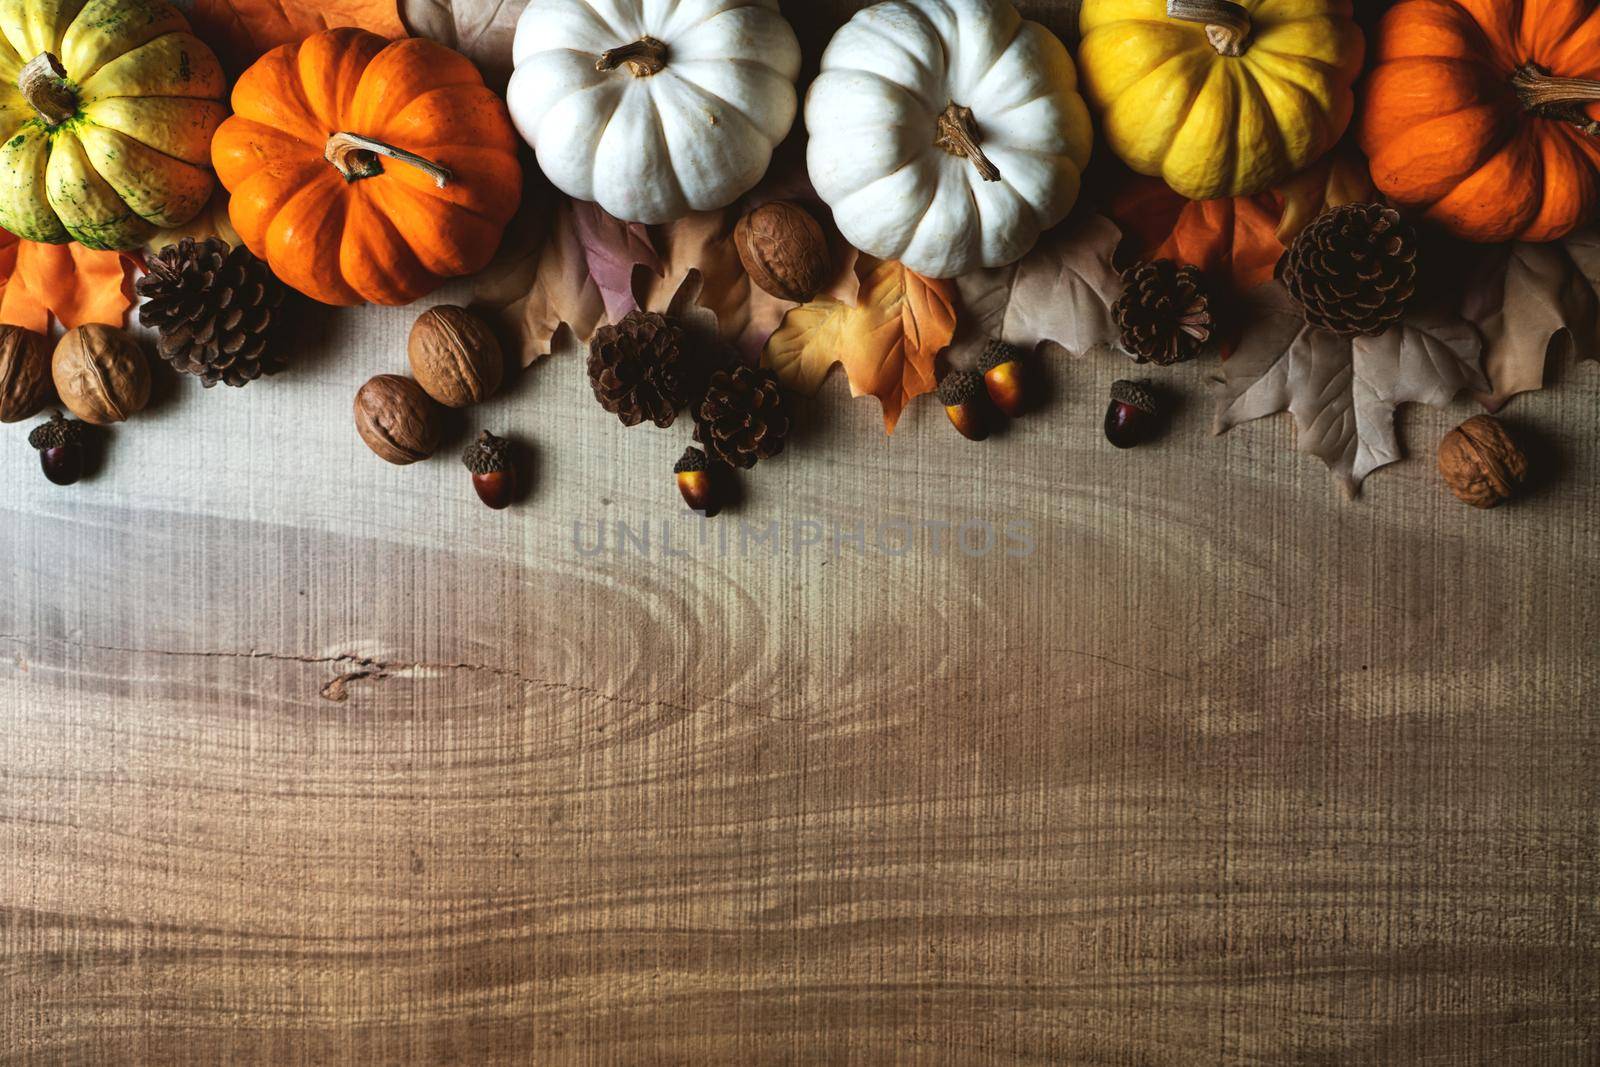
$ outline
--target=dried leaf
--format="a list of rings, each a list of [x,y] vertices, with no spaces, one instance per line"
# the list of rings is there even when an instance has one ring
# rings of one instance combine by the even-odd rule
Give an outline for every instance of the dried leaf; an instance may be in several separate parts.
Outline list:
[[[815,393],[834,363],[843,363],[853,396],[874,395],[882,403],[886,432],[892,433],[902,411],[911,400],[936,388],[934,359],[954,338],[957,318],[952,284],[923,277],[893,261],[879,261],[863,255],[856,266],[862,284],[856,307],[827,296],[792,309],[764,348],[763,360],[789,388],[809,394]]]
[[[1279,284],[1258,289],[1249,323],[1232,358],[1223,364],[1224,377],[1216,408],[1215,432],[1222,433],[1236,425],[1282,411],[1290,411],[1297,425],[1296,449],[1321,457],[1352,496],[1370,472],[1402,457],[1394,429],[1394,408],[1407,401],[1443,406],[1464,389],[1481,389],[1487,383],[1480,368],[1483,346],[1475,327],[1458,317],[1429,310],[1419,311],[1378,337],[1342,338],[1307,325],[1297,307]]]
[[[213,48],[229,74],[237,75],[259,56],[281,44],[294,43],[325,29],[346,26],[363,28],[384,37],[397,39],[408,36],[393,0],[201,0],[192,0],[185,10],[196,35]]]
[[[399,0],[399,18],[413,35],[432,39],[465,55],[479,67],[491,87],[503,90],[511,74],[512,43],[518,18],[524,5],[503,0]]]
[[[1097,345],[1115,341],[1119,333],[1112,320],[1109,308],[1122,291],[1121,275],[1112,261],[1122,236],[1116,224],[1103,216],[1093,215],[1073,219],[1045,235],[1024,260],[1005,268],[975,272],[956,280],[962,310],[960,331],[951,359],[974,360],[990,337],[1031,349],[1047,339],[1075,354],[1083,354]]]
[[[698,212],[672,223],[654,228],[651,234],[653,247],[659,250],[659,266],[652,270],[643,262],[634,270],[636,302],[647,310],[665,312],[679,296],[689,275],[699,275],[695,304],[715,315],[718,335],[727,343],[734,344],[748,327],[753,286],[744,270],[733,241],[733,227],[736,217],[729,211]]]
[[[1463,288],[1462,314],[1482,331],[1486,347],[1484,366],[1489,385],[1476,397],[1488,411],[1497,411],[1516,394],[1542,389],[1547,365],[1552,356],[1600,357],[1600,235],[1591,229],[1574,233],[1561,242],[1545,244],[1519,243],[1476,251],[1481,260]]]
[[[586,342],[601,324],[618,321],[637,306],[633,286],[633,268],[641,264],[658,274],[661,264],[646,227],[621,222],[591,203],[553,196],[547,199],[548,225],[539,226],[538,211],[525,213],[512,223],[518,233],[503,243],[508,252],[479,277],[474,302],[497,314],[507,329],[519,339],[524,366],[550,353],[563,326],[569,327],[577,342]]]
[[[133,301],[132,275],[136,264],[132,258],[113,252],[91,250],[77,243],[57,245],[24,241],[0,230],[8,246],[0,258],[0,270],[8,274],[0,304],[0,321],[48,334],[51,315],[69,329],[88,322],[122,326]]]
[[[1166,258],[1200,267],[1217,282],[1231,285],[1235,294],[1245,294],[1272,279],[1275,265],[1294,236],[1323,208],[1372,198],[1373,188],[1365,159],[1347,143],[1316,164],[1269,191],[1251,196],[1204,201],[1187,201],[1158,179],[1136,176],[1120,182],[1108,205],[1111,215],[1133,239],[1139,259]]]
[[[231,245],[238,245],[242,240],[233,226],[228,211],[229,193],[219,184],[205,207],[195,218],[185,225],[157,231],[145,244],[145,251],[156,252],[169,244],[173,244],[185,238],[201,241],[211,237],[217,237]]]

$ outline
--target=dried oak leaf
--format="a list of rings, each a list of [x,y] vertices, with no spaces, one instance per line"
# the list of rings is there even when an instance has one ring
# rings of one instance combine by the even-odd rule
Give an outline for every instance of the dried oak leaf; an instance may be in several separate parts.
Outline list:
[[[1484,368],[1489,384],[1476,397],[1488,411],[1498,411],[1512,396],[1542,388],[1549,358],[1600,359],[1600,233],[1591,228],[1576,232],[1561,241],[1545,244],[1518,243],[1475,250],[1479,265],[1463,288],[1462,315],[1477,325],[1485,340]]]
[[[229,75],[236,75],[267,51],[281,44],[295,43],[322,30],[339,27],[358,27],[395,40],[407,36],[394,0],[206,0],[195,0],[184,7],[195,34],[215,51]]]
[[[512,223],[519,232],[502,243],[509,252],[480,275],[475,290],[475,303],[496,314],[520,343],[521,362],[525,366],[561,347],[561,335],[568,334],[578,343],[586,343],[601,324],[619,321],[638,306],[633,289],[633,269],[642,264],[655,273],[662,268],[647,228],[619,221],[591,203],[552,196],[538,199],[548,204],[543,227],[536,213],[527,213]]]
[[[67,330],[87,322],[122,326],[133,299],[134,259],[116,252],[91,250],[75,242],[59,245],[24,241],[0,229],[0,275],[4,288],[0,301],[0,322],[47,334],[52,314]]]
[[[1048,233],[1022,261],[1004,268],[974,272],[956,280],[961,310],[960,329],[950,358],[962,363],[975,360],[990,337],[1030,349],[1045,341],[1055,342],[1073,354],[1083,354],[1098,345],[1114,342],[1120,336],[1109,311],[1124,286],[1113,259],[1122,235],[1116,224],[1101,215],[1076,217]]]
[[[857,306],[825,296],[790,310],[763,350],[763,362],[777,374],[787,388],[814,395],[835,363],[843,363],[853,396],[875,395],[882,404],[886,432],[891,434],[902,411],[911,400],[936,388],[934,360],[955,336],[957,321],[953,284],[926,278],[893,261],[881,261],[863,255],[855,266],[861,282]]]
[[[1321,457],[1351,496],[1370,472],[1402,457],[1394,428],[1394,408],[1407,401],[1443,406],[1463,390],[1484,388],[1486,381],[1480,368],[1483,346],[1476,328],[1457,316],[1424,307],[1378,337],[1342,338],[1310,326],[1280,284],[1258,289],[1239,346],[1224,364],[1213,429],[1219,434],[1239,424],[1286,410],[1294,416],[1297,430],[1296,449]]]
[[[492,88],[504,89],[512,70],[512,43],[523,4],[494,0],[399,0],[398,16],[411,34],[435,40],[466,56],[477,65]]]

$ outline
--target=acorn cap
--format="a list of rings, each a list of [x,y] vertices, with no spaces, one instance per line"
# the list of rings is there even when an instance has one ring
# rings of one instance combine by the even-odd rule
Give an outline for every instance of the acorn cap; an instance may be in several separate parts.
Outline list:
[[[61,447],[82,442],[88,434],[86,423],[65,419],[60,413],[56,412],[49,421],[34,428],[30,433],[28,439],[30,446],[40,451]]]
[[[1157,409],[1156,399],[1142,381],[1118,380],[1113,382],[1110,391],[1110,397],[1112,401],[1128,405],[1148,414],[1154,414]]]
[[[675,464],[674,469],[675,474],[704,471],[708,470],[710,465],[705,453],[700,449],[689,447]]]
[[[484,475],[506,471],[512,466],[509,441],[484,430],[476,441],[465,449],[461,458],[463,463],[473,475]]]
[[[948,373],[940,383],[938,389],[939,400],[948,408],[973,401],[985,387],[980,375],[970,371],[956,370]]]
[[[986,373],[996,367],[1008,362],[1021,362],[1025,355],[1021,348],[998,339],[991,339],[987,344],[978,362],[978,368],[981,373]]]

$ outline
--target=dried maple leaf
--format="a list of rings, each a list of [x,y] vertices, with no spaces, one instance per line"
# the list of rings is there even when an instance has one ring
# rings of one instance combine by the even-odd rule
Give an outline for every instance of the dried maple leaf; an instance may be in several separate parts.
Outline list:
[[[407,37],[394,0],[240,0],[195,0],[185,8],[195,34],[213,48],[229,74],[236,75],[261,55],[280,44],[294,43],[325,29],[347,26],[359,27],[388,38]]]
[[[1107,209],[1134,241],[1139,259],[1165,258],[1199,267],[1216,281],[1229,283],[1236,294],[1245,294],[1272,279],[1275,265],[1294,236],[1324,208],[1372,198],[1373,190],[1366,162],[1351,146],[1343,145],[1317,163],[1269,191],[1250,196],[1203,201],[1187,201],[1158,179],[1134,176],[1119,182]]]
[[[432,39],[463,54],[478,66],[491,86],[498,89],[504,88],[511,74],[512,43],[518,18],[524,5],[503,0],[399,0],[399,18],[413,35]]]
[[[133,301],[132,276],[136,261],[119,253],[93,250],[76,243],[53,245],[22,240],[0,230],[0,274],[6,278],[0,302],[0,321],[48,334],[51,315],[69,329],[88,322],[122,326]]]
[[[618,221],[593,204],[553,196],[548,198],[543,225],[536,210],[525,213],[512,223],[515,232],[502,243],[508,252],[479,277],[475,291],[475,302],[496,313],[508,330],[520,340],[521,361],[525,367],[559,347],[559,335],[568,331],[577,342],[587,342],[597,328],[608,321],[618,321],[637,306],[633,289],[633,269],[641,263],[657,273],[661,263],[645,227]]]
[[[814,395],[835,363],[843,364],[853,396],[875,395],[882,405],[886,432],[891,434],[902,411],[911,400],[936,388],[934,359],[954,338],[957,320],[953,285],[924,277],[896,263],[862,256],[855,267],[861,279],[859,302],[854,306],[827,296],[792,309],[764,347],[763,360],[790,389]]]
[[[1031,349],[1048,340],[1078,355],[1098,345],[1115,341],[1119,334],[1109,310],[1123,288],[1121,274],[1112,261],[1122,235],[1115,223],[1099,215],[1074,218],[1044,236],[1038,245],[1020,262],[1004,268],[976,272],[956,279],[962,313],[960,331],[950,358],[965,361],[975,358],[990,337]]]
[[[1410,314],[1401,323],[1376,337],[1343,338],[1309,326],[1280,284],[1257,290],[1248,325],[1232,358],[1224,363],[1214,427],[1219,434],[1241,423],[1283,411],[1293,414],[1297,429],[1296,449],[1321,457],[1352,496],[1368,473],[1402,457],[1394,428],[1394,409],[1403,402],[1419,402],[1441,407],[1463,390],[1484,388],[1486,381],[1480,368],[1483,346],[1476,328],[1459,317],[1427,309]]]
[[[1497,411],[1516,394],[1541,389],[1550,357],[1600,358],[1600,234],[1591,228],[1570,235],[1562,241],[1545,244],[1518,243],[1476,250],[1478,266],[1463,288],[1462,315],[1477,325],[1485,340],[1484,368],[1489,386],[1476,396],[1487,410]]]

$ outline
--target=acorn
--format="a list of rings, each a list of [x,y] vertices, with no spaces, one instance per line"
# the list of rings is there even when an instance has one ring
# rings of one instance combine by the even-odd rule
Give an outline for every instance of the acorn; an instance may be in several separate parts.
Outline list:
[[[462,462],[472,474],[473,486],[481,500],[491,509],[502,510],[510,506],[517,491],[517,472],[509,441],[486,430],[462,453]]]
[[[1104,430],[1107,440],[1115,447],[1121,449],[1131,448],[1149,439],[1156,429],[1158,404],[1145,381],[1116,380],[1111,386],[1109,404],[1105,415]]]
[[[38,451],[43,473],[53,484],[68,487],[81,479],[85,466],[85,443],[89,432],[87,424],[65,418],[58,410],[49,421],[34,428],[28,436],[29,444]]]
[[[939,384],[938,395],[951,422],[962,435],[970,440],[981,441],[989,435],[990,429],[984,399],[985,392],[983,376],[971,371],[957,370],[949,372]]]
[[[990,339],[980,359],[978,367],[982,375],[989,396],[995,407],[1009,417],[1016,418],[1026,411],[1024,352],[1018,347],[997,339]]]
[[[716,514],[721,505],[717,488],[717,479],[705,451],[689,446],[675,465],[674,470],[680,491],[688,507],[692,510],[700,512],[708,518]]]

